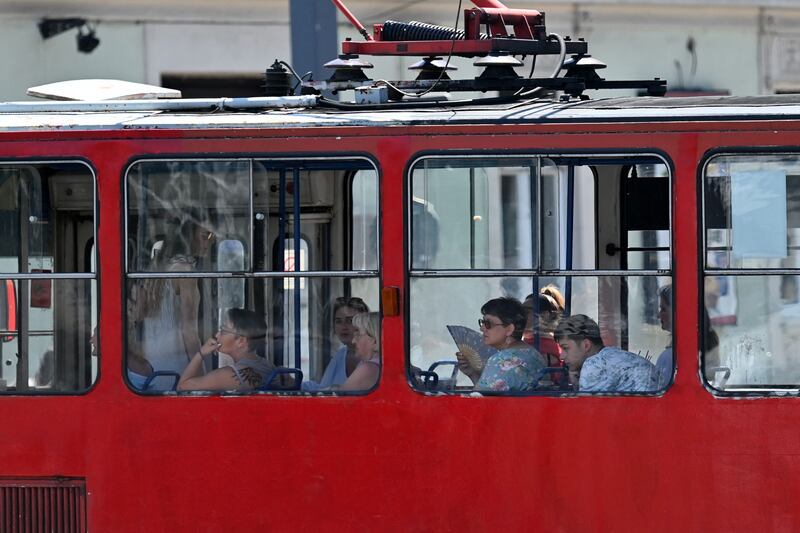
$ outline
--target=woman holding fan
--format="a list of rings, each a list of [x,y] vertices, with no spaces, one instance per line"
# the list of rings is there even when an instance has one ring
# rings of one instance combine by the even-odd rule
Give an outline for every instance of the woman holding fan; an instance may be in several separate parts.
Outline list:
[[[481,308],[482,318],[478,320],[484,343],[499,351],[488,359],[482,370],[473,362],[475,358],[471,358],[461,352],[456,353],[459,369],[473,381],[476,390],[504,392],[526,392],[537,388],[536,377],[546,364],[537,350],[521,341],[527,318],[526,313],[521,303],[513,298],[496,298],[485,303]]]

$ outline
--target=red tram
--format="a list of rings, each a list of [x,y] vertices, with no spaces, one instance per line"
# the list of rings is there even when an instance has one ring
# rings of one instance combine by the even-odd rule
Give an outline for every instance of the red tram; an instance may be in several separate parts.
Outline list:
[[[208,100],[0,104],[0,276],[4,281],[0,295],[0,414],[0,529],[6,531],[221,531],[283,530],[542,531],[793,531],[799,522],[800,443],[796,431],[800,369],[794,350],[800,334],[800,100],[796,97],[632,98],[578,99],[598,79],[572,74],[565,83],[513,81],[511,98],[462,102],[386,100],[385,87],[365,91],[366,106],[336,104],[316,95]],[[456,370],[448,324],[473,325],[485,300],[498,296],[525,297],[552,283],[566,296],[566,314],[586,313],[600,324],[604,340],[653,362],[667,347],[672,354],[667,381],[651,392],[582,392],[552,385],[523,393],[476,392]],[[220,330],[225,309],[245,307],[266,317],[265,357],[318,383],[338,346],[334,303],[355,297],[380,314],[380,382],[363,392],[311,389],[224,393],[175,391],[168,374],[137,384],[139,354],[158,372],[153,350],[179,350]],[[207,243],[182,250],[192,260],[158,262],[190,218]],[[534,86],[577,93],[560,102],[523,95]],[[142,304],[172,286],[171,306],[140,314]],[[543,53],[563,53],[565,41],[531,33]],[[671,312],[660,308],[659,295],[672,286]],[[656,80],[639,84],[655,94],[664,85]],[[467,50],[481,58],[492,50]]]

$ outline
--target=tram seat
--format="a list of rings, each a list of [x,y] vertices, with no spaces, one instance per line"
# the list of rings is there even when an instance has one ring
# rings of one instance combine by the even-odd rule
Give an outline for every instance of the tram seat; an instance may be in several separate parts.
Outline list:
[[[434,372],[420,370],[416,370],[414,378],[421,384],[423,389],[427,391],[434,391],[438,389],[439,376]]]
[[[272,391],[300,391],[303,379],[303,373],[300,369],[281,367],[272,370],[265,381],[263,385],[256,390],[261,392]],[[293,375],[295,379],[293,383],[289,386],[283,386],[283,380],[280,378],[278,386],[273,386],[273,382],[275,378],[284,375]]]
[[[532,381],[535,385],[534,390],[541,391],[553,390],[562,391],[567,391],[571,390],[569,382],[568,367],[543,367],[536,375]],[[547,377],[551,377],[549,383],[542,384],[541,382]],[[556,376],[561,376],[557,383],[551,378]]]
[[[731,369],[728,367],[711,367],[706,370],[707,379],[711,383],[714,388],[719,389],[724,389],[727,382],[730,377],[731,373]],[[717,379],[717,375],[719,372],[723,372],[723,376],[719,379]]]
[[[174,377],[174,382],[172,386],[169,390],[172,391],[177,391],[177,385],[180,379],[181,375],[180,373],[172,371],[155,371],[148,377],[143,386],[142,390],[145,391],[149,390],[151,386],[153,381],[157,378],[162,377]]]
[[[432,363],[427,371],[418,370],[414,373],[425,391],[441,391],[454,390],[456,385],[457,375],[458,370],[457,361],[447,360],[443,360]],[[448,378],[442,378],[436,370],[437,368],[452,365],[452,371]]]

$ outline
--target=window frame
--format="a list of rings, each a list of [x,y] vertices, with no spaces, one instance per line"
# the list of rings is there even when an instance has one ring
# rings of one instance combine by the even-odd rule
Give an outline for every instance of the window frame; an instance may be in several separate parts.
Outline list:
[[[97,312],[96,336],[98,347],[102,346],[101,331],[101,307],[100,248],[98,244],[98,228],[100,224],[100,217],[97,170],[89,159],[79,156],[63,158],[34,158],[0,159],[0,167],[29,165],[33,166],[59,164],[86,168],[92,183],[92,207],[93,227],[92,236],[88,244],[95,244],[93,257],[85,249],[75,250],[75,254],[94,260],[95,270],[87,272],[14,273],[0,272],[0,279],[15,281],[16,312],[19,318],[20,310],[19,301],[20,289],[18,281],[30,282],[38,280],[54,282],[60,280],[85,280],[91,285],[93,281],[96,286],[94,302],[89,289],[89,307]],[[89,386],[83,389],[74,391],[29,389],[21,392],[16,387],[12,390],[0,390],[0,397],[29,396],[84,396],[92,392],[97,386],[101,378],[102,370],[101,348],[98,353],[89,357],[97,357],[97,373]],[[17,338],[21,337],[19,330],[20,320],[17,320]],[[30,300],[28,296],[28,312],[30,312]],[[91,358],[87,363],[91,368]],[[30,365],[28,369],[30,380]],[[91,260],[87,264],[92,265]]]
[[[708,382],[704,371],[706,359],[704,341],[707,331],[704,316],[705,309],[704,296],[705,278],[710,277],[768,277],[786,275],[800,276],[800,266],[793,268],[773,268],[729,267],[722,269],[713,269],[708,267],[708,250],[706,216],[706,180],[708,167],[716,158],[768,157],[795,156],[800,164],[800,147],[785,146],[781,147],[737,147],[719,147],[706,152],[697,167],[698,229],[698,247],[700,264],[698,270],[698,303],[697,312],[698,334],[698,360],[699,368],[698,377],[705,390],[716,398],[800,398],[800,383],[791,388],[746,386],[734,389],[718,389]]]
[[[129,271],[128,246],[125,246],[122,274],[123,287],[131,280],[188,278],[216,280],[226,278],[260,281],[292,278],[363,279],[376,279],[379,294],[382,283],[382,258],[381,254],[382,220],[381,200],[382,184],[382,170],[378,160],[370,154],[361,153],[324,155],[319,153],[286,155],[286,154],[239,153],[230,155],[222,154],[174,154],[151,157],[143,155],[130,158],[123,168],[121,178],[123,193],[123,242],[127,242],[129,228],[128,179],[131,170],[136,164],[177,162],[189,163],[235,161],[249,161],[249,240],[247,248],[249,259],[243,271],[171,272]],[[347,162],[364,162],[370,171],[375,172],[377,212],[376,225],[376,270],[312,270],[287,272],[268,270],[257,270],[254,249],[255,235],[254,163],[277,163],[287,169],[331,170],[337,163],[346,169]],[[122,373],[123,380],[130,392],[140,396],[167,397],[202,396],[250,397],[297,396],[327,397],[336,396],[363,396],[371,394],[380,387],[383,371],[382,364],[377,382],[371,389],[360,391],[249,391],[245,392],[223,391],[148,391],[135,388],[128,380],[125,363],[128,352],[127,337],[124,342]],[[266,265],[272,266],[273,251],[265,249]],[[347,229],[352,230],[352,212],[346,221]],[[128,316],[127,309],[123,309],[123,324],[127,324]],[[304,238],[300,223],[296,226],[299,237]],[[348,190],[346,200],[352,202],[352,191]],[[352,176],[343,182],[350,188]],[[352,172],[363,169],[351,168]],[[273,245],[282,240],[278,238]]]
[[[507,151],[485,150],[421,151],[410,156],[404,171],[404,237],[406,246],[404,258],[405,292],[411,299],[411,284],[413,279],[466,278],[563,277],[567,279],[578,277],[595,278],[610,277],[669,277],[673,286],[675,281],[675,255],[676,251],[673,210],[673,195],[675,180],[675,165],[668,153],[657,149],[621,150],[598,151],[543,150]],[[609,160],[619,159],[634,166],[639,159],[657,159],[666,169],[669,182],[668,206],[669,220],[669,269],[637,270],[541,269],[543,224],[537,223],[536,266],[530,269],[413,269],[413,221],[411,201],[413,197],[413,173],[420,162],[427,159],[475,159],[503,161],[524,158],[537,159],[536,193],[536,213],[541,221],[541,173],[543,160],[550,160],[558,165],[565,160],[576,167],[580,160],[592,165],[592,178],[594,183],[595,221],[597,221],[598,183],[597,165],[608,164]],[[427,396],[470,396],[523,398],[534,397],[660,397],[670,390],[674,382],[677,354],[673,351],[673,373],[665,387],[656,391],[640,392],[605,392],[599,393],[571,391],[547,391],[524,393],[495,393],[487,391],[476,391],[472,388],[452,391],[428,391],[416,386],[412,375],[411,354],[411,305],[410,300],[404,311],[405,329],[404,333],[405,345],[404,349],[406,381],[412,391]],[[673,300],[671,336],[675,347],[675,304]],[[600,243],[596,243],[596,253],[600,254]]]

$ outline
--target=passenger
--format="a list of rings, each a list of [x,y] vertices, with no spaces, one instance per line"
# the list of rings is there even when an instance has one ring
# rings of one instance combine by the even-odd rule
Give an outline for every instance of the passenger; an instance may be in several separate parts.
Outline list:
[[[147,359],[156,371],[183,372],[191,357],[200,350],[200,338],[198,327],[200,296],[197,280],[190,278],[174,278],[170,279],[146,279],[140,310],[137,315],[142,318],[142,349]],[[213,242],[214,234],[200,223],[195,215],[189,214],[184,219],[176,235],[166,239],[156,257],[155,270],[170,272],[189,272],[197,270],[198,263],[204,261]],[[154,389],[159,391],[160,383],[154,383]]]
[[[128,382],[136,389],[143,390],[147,379],[153,374],[153,368],[145,357],[140,336],[139,326],[140,322],[137,318],[136,312],[139,300],[142,296],[143,287],[136,281],[131,287],[127,300],[128,311],[127,328],[127,349],[125,359]],[[96,328],[91,339],[93,349],[96,353]]]
[[[39,366],[37,372],[34,377],[34,382],[37,387],[53,387],[54,376],[55,356],[53,349],[47,349],[41,357]]]
[[[40,360],[40,364],[34,379],[35,386],[40,387],[53,387],[54,383],[55,363],[55,353],[52,349],[48,349],[42,356]],[[97,327],[95,326],[89,339],[92,357],[97,357],[98,353],[97,338]]]
[[[504,297],[490,300],[481,307],[483,318],[478,321],[484,343],[499,351],[491,356],[482,370],[474,367],[469,359],[460,352],[456,353],[459,369],[473,381],[476,390],[512,392],[526,392],[534,389],[538,385],[534,381],[537,375],[544,367],[544,360],[536,350],[521,341],[526,322],[526,313],[521,303],[517,299]]]
[[[228,310],[217,334],[206,341],[195,355],[180,377],[177,389],[183,391],[197,390],[202,391],[250,391],[261,387],[275,367],[264,358],[257,355],[265,342],[267,328],[263,316],[249,310],[235,308]],[[203,358],[210,355],[217,350],[231,357],[235,364],[203,373]]]
[[[380,356],[379,327],[379,314],[374,312],[356,314],[353,318],[352,323],[355,328],[353,335],[353,344],[356,356],[359,358],[359,362],[353,372],[341,386],[332,386],[333,389],[341,391],[365,391],[371,389],[378,383],[381,363]]]
[[[719,339],[711,324],[708,312],[704,306],[703,310],[705,330],[704,340],[706,379],[711,382],[715,380],[716,369],[719,365],[719,358],[717,348],[719,343]],[[665,388],[669,384],[674,372],[674,360],[672,342],[670,343],[659,356],[655,363],[659,382],[659,389]],[[659,289],[659,319],[663,330],[672,333],[672,285],[665,285]]]
[[[528,296],[523,304],[527,313],[527,321],[522,341],[537,348],[545,359],[548,367],[561,367],[560,359],[561,349],[554,337],[554,331],[565,310],[565,301],[563,296],[555,285],[547,285],[540,290],[538,298],[538,315],[535,311],[533,303],[533,293]]]
[[[578,390],[582,392],[645,392],[658,390],[658,379],[654,365],[645,359],[634,354],[615,347],[604,347],[598,324],[586,315],[579,314],[560,320],[554,336],[562,348],[562,357],[572,373],[579,375]]]
[[[659,309],[658,316],[660,323],[662,329],[670,334],[670,342],[661,353],[656,361],[656,369],[658,377],[658,388],[662,389],[666,388],[673,376],[674,369],[672,345],[672,285],[668,284],[663,286],[658,290],[659,300]]]
[[[707,309],[704,306],[703,310],[704,330],[705,334],[703,339],[704,357],[704,372],[706,379],[716,387],[721,388],[722,386],[718,380],[716,375],[721,365],[719,350],[719,337],[717,333],[714,329]]]
[[[355,328],[353,324],[354,317],[360,313],[368,313],[369,309],[360,297],[339,297],[334,302],[333,309],[334,331],[341,345],[332,356],[319,383],[310,380],[302,382],[302,390],[307,391],[313,391],[325,389],[343,384],[354,372],[360,361],[357,355],[353,344]]]

